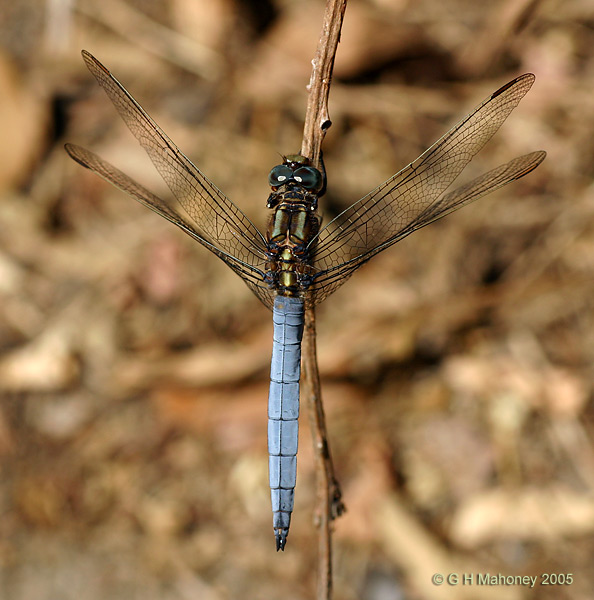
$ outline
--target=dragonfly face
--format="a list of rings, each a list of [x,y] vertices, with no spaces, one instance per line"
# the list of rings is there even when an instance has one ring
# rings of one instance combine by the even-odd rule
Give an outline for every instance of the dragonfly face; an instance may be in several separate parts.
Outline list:
[[[310,210],[316,210],[318,199],[324,186],[324,179],[319,170],[309,165],[309,160],[299,155],[290,155],[284,158],[283,164],[275,166],[270,172],[268,180],[272,190],[267,202],[267,208],[274,208],[281,199],[296,198],[308,203]]]
[[[314,307],[346,282],[355,271],[374,256],[419,229],[534,170],[545,159],[545,152],[537,151],[517,158],[448,193],[447,189],[470,161],[496,132],[534,83],[534,75],[525,73],[498,89],[414,161],[338,215],[321,229],[317,211],[318,198],[325,191],[325,176],[302,156],[292,155],[271,170],[268,180],[272,188],[267,205],[273,212],[264,236],[237,205],[230,200],[186,157],[108,70],[88,52],[83,51],[83,59],[153,163],[171,190],[173,197],[163,200],[93,153],[78,146],[67,144],[65,148],[72,158],[173,223],[226,263],[273,313],[274,332],[269,403],[269,428],[270,484],[277,549],[284,549],[290,524],[296,475],[297,423],[299,408],[300,351],[304,309]]]

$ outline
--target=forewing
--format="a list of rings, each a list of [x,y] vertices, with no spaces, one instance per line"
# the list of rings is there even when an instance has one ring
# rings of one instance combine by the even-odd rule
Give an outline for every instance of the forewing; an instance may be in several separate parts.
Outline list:
[[[531,87],[535,79],[533,74],[525,74],[503,86],[491,95],[412,163],[334,218],[310,243],[310,249],[313,253],[316,285],[321,289],[322,281],[335,278],[339,270],[347,277],[358,267],[379,251],[385,249],[409,233],[412,225],[415,230],[435,219],[431,208],[474,156],[495,133]],[[318,289],[319,302],[343,282],[336,280],[325,293]]]
[[[87,67],[105,91],[130,130],[145,150],[192,223],[192,229],[199,234],[201,238],[238,259],[252,264],[254,251],[261,257],[265,257],[266,244],[262,235],[240,208],[232,202],[187,158],[108,70],[89,53],[83,50],[82,55]],[[188,218],[183,221],[188,225]]]
[[[362,264],[387,247],[425,226],[501,187],[526,175],[532,171],[547,157],[545,151],[537,151],[517,158],[488,172],[444,196],[410,221],[406,226],[401,228],[398,235],[375,247],[372,251],[329,269],[316,276],[310,294],[309,305],[316,305],[338,288]]]
[[[341,213],[320,231],[317,240],[316,265],[321,271],[366,253],[387,242],[421,214],[444,192],[474,156],[494,134],[533,84],[534,78],[533,74],[526,74],[512,81],[496,91],[463,120],[455,126],[412,163]]]
[[[92,152],[72,144],[66,144],[65,148],[68,153],[76,162],[89,169],[113,185],[131,196],[139,202],[179,227],[186,233],[216,255],[241,277],[266,306],[272,309],[273,295],[270,289],[264,282],[265,261],[260,257],[258,249],[249,249],[246,245],[244,253],[249,260],[243,260],[238,257],[223,250],[216,244],[205,238],[187,217],[172,206],[170,202],[166,202],[118,169]]]

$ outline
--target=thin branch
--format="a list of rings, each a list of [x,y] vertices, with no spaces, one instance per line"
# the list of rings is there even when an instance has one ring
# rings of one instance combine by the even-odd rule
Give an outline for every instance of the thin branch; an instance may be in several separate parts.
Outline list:
[[[314,166],[318,166],[320,162],[321,146],[327,130],[331,125],[328,108],[328,101],[335,56],[340,36],[347,0],[327,0],[322,29],[315,57],[312,62],[313,67],[309,85],[309,95],[307,104],[301,155],[309,158]]]
[[[321,388],[317,360],[315,318],[314,309],[307,309],[305,317],[305,327],[303,343],[303,363],[305,379],[305,393],[307,397],[314,448],[316,466],[317,500],[316,518],[319,535],[318,581],[317,600],[330,600],[332,592],[332,565],[331,522],[344,511],[339,485],[335,477],[326,430],[325,419],[321,396]],[[308,157],[314,166],[322,167],[321,148],[324,137],[331,124],[328,108],[328,101],[335,56],[339,40],[347,0],[327,0],[322,30],[315,57],[312,62],[313,67],[309,85],[309,94],[305,121],[301,155]]]
[[[332,591],[332,567],[331,522],[345,511],[339,484],[335,476],[328,440],[321,394],[321,388],[317,360],[316,341],[315,310],[306,310],[303,343],[303,366],[305,378],[305,391],[308,403],[308,410],[314,446],[316,481],[316,525],[318,529],[318,600],[330,600]]]

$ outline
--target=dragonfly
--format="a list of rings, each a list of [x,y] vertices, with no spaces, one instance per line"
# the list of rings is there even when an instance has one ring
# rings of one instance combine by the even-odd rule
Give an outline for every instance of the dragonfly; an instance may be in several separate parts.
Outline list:
[[[522,75],[500,87],[410,164],[322,226],[317,204],[326,187],[325,169],[301,155],[288,155],[269,172],[268,180],[271,190],[266,205],[270,212],[268,227],[264,233],[189,160],[104,65],[83,49],[82,58],[168,186],[173,196],[162,199],[92,152],[74,144],[64,145],[70,157],[180,228],[228,265],[273,313],[273,337],[268,410],[269,475],[276,551],[285,549],[294,503],[298,433],[300,364],[305,310],[316,306],[345,283],[352,274],[374,256],[419,229],[497,189],[530,173],[543,161],[547,153],[539,151],[521,156],[484,174],[453,191],[445,193],[457,176],[495,133],[532,86],[536,77],[530,73]]]

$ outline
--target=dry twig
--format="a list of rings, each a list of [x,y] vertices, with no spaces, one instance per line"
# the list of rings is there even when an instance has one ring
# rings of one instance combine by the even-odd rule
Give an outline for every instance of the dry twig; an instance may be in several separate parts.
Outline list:
[[[330,599],[332,591],[331,521],[344,511],[339,485],[335,477],[327,437],[317,361],[315,319],[314,309],[310,309],[306,311],[305,322],[303,362],[305,376],[305,389],[308,401],[316,465],[317,485],[317,524],[319,532],[318,586],[317,595],[318,600]],[[309,85],[309,92],[301,154],[309,159],[313,165],[319,168],[321,164],[321,146],[326,132],[331,125],[328,109],[328,99],[335,56],[339,40],[347,0],[327,0],[322,30],[315,57],[312,62],[313,67]]]

